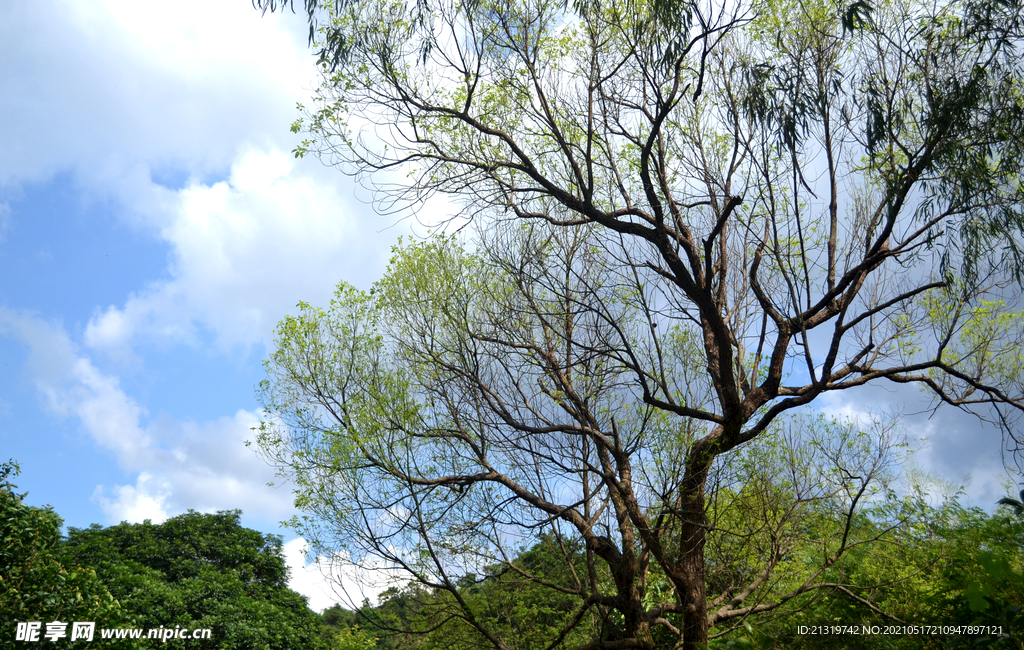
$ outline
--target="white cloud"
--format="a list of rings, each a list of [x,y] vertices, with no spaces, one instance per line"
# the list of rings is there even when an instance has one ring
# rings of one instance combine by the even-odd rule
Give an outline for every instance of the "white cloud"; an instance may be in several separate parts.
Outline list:
[[[0,64],[5,72],[0,79],[0,139],[6,144],[0,155],[0,186],[45,179],[57,170],[72,169],[86,182],[119,186],[127,171],[142,166],[155,169],[182,167],[201,174],[225,169],[242,141],[292,143],[287,127],[294,117],[294,104],[308,96],[314,73],[301,18],[289,13],[263,16],[248,3],[225,0],[203,3],[201,9],[186,4],[106,0],[84,3],[71,0],[45,0],[29,3],[0,4]]]
[[[400,571],[384,568],[383,563],[370,561],[358,566],[349,561],[344,554],[337,555],[332,559],[326,556],[317,556],[307,563],[308,542],[300,537],[283,544],[283,549],[286,563],[290,569],[289,588],[306,596],[311,609],[320,612],[336,603],[350,609],[361,605],[365,598],[374,604],[385,590],[397,584],[404,584],[408,579]]]
[[[290,493],[265,487],[273,471],[243,445],[258,417],[246,409],[204,423],[161,416],[155,402],[132,396],[103,362],[107,357],[144,364],[135,349],[138,343],[203,344],[211,333],[222,351],[268,344],[273,326],[298,300],[325,303],[339,279],[365,285],[377,275],[396,231],[379,232],[392,221],[371,218],[371,209],[354,200],[355,184],[315,160],[296,161],[287,153],[299,139],[287,130],[316,76],[302,15],[287,13],[263,17],[246,2],[215,0],[198,7],[181,3],[142,3],[132,0],[42,0],[29,3],[0,3],[0,142],[0,234],[35,216],[17,212],[30,207],[15,200],[23,186],[67,173],[75,200],[101,200],[129,225],[167,244],[170,262],[165,278],[148,284],[140,277],[136,292],[113,305],[99,304],[81,339],[72,340],[62,324],[0,306],[0,332],[24,342],[30,351],[26,372],[50,412],[80,421],[82,430],[134,477],[134,484],[98,486],[93,498],[111,520],[158,518],[186,509],[242,508],[248,513],[276,517],[291,511]]]
[[[858,426],[868,426],[873,422],[881,417],[885,417],[884,414],[869,409],[867,404],[851,401],[845,401],[829,399],[835,395],[827,395],[820,405],[819,412],[828,418],[841,422],[854,424]]]
[[[372,221],[361,227],[352,214],[351,199],[342,192],[337,171],[298,169],[290,155],[277,150],[248,150],[233,164],[229,180],[208,185],[195,182],[177,192],[170,219],[159,231],[171,249],[170,279],[158,282],[131,296],[122,307],[110,306],[94,315],[85,332],[86,345],[116,357],[130,358],[132,342],[140,336],[171,342],[196,342],[199,326],[215,333],[220,349],[270,342],[273,326],[301,300],[325,303],[339,279],[368,283],[382,263],[382,254],[393,234],[374,231]]]
[[[101,372],[89,358],[80,355],[60,324],[45,321],[32,314],[0,308],[0,332],[22,341],[29,347],[28,374],[49,409],[60,416],[77,418],[84,432],[99,446],[113,453],[121,469],[139,475],[135,485],[98,486],[93,496],[112,523],[123,520],[163,519],[169,514],[191,509],[206,511],[240,508],[250,514],[279,518],[292,511],[291,494],[265,485],[274,477],[271,468],[243,444],[259,421],[257,414],[239,409],[234,415],[202,423],[176,420],[163,415],[145,423],[146,411],[122,389],[117,378]]]
[[[302,16],[287,12],[263,16],[248,3],[225,0],[204,3],[201,10],[179,3],[141,3],[130,0],[101,0],[85,3],[68,0],[0,4],[0,111],[6,118],[0,125],[0,191],[69,171],[82,198],[111,198],[120,219],[168,244],[171,252],[170,279],[143,286],[122,304],[100,306],[86,331],[85,344],[124,362],[139,362],[132,349],[138,338],[196,343],[202,330],[213,333],[221,349],[267,342],[274,324],[300,300],[325,301],[339,279],[365,284],[378,273],[395,231],[382,232],[392,221],[371,217],[371,209],[354,200],[355,183],[314,160],[294,161],[288,152],[299,140],[287,127],[296,116],[295,102],[307,102],[317,78]],[[160,185],[165,175],[175,181]]]
[[[1006,493],[1002,483],[1013,477],[1006,470],[1001,452],[1004,444],[1000,430],[969,413],[947,406],[938,406],[916,385],[877,384],[825,395],[814,408],[828,416],[850,418],[860,422],[870,421],[872,417],[895,418],[914,452],[910,461],[926,472],[936,473],[946,480],[964,486],[965,502],[989,509]]]
[[[71,373],[60,383],[38,383],[40,390],[46,395],[51,409],[59,414],[76,416],[81,422],[83,427],[99,445],[115,453],[120,465],[126,469],[135,470],[145,466],[153,460],[154,442],[148,432],[141,427],[140,418],[145,412],[138,404],[122,391],[117,378],[102,374],[88,358],[80,357],[73,362]]]
[[[290,570],[288,584],[289,588],[307,597],[309,606],[314,611],[320,612],[336,603],[346,606],[346,601],[335,596],[330,582],[321,569],[320,565],[314,562],[307,565],[305,554],[308,548],[308,543],[302,538],[296,538],[284,544],[283,548],[285,560]]]
[[[172,489],[167,481],[156,479],[147,472],[140,472],[135,486],[127,485],[109,489],[101,485],[94,491],[93,500],[99,502],[109,522],[140,522],[148,519],[160,524],[170,516],[165,506]],[[113,497],[107,496],[112,493]]]

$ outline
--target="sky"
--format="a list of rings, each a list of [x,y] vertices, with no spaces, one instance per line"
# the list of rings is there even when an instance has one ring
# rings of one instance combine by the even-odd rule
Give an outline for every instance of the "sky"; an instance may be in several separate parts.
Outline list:
[[[263,376],[261,362],[273,344],[273,327],[301,301],[324,305],[340,279],[365,289],[382,273],[392,245],[415,226],[373,213],[368,189],[312,158],[297,160],[290,153],[300,138],[289,131],[299,102],[309,102],[316,75],[302,14],[261,14],[246,0],[181,3],[126,0],[0,2],[0,337],[0,460],[17,459],[23,473],[16,481],[32,505],[50,504],[69,526],[161,520],[188,510],[242,509],[244,525],[284,536],[295,588],[309,596],[317,611],[332,603],[315,567],[303,570],[302,541],[278,524],[295,513],[287,487],[268,488],[274,472],[244,443],[261,418],[253,390]],[[821,406],[831,413],[855,416],[884,406],[902,412],[921,467],[967,486],[967,501],[987,507],[1005,493],[999,433],[954,410],[931,411],[914,388],[874,387],[827,400]]]

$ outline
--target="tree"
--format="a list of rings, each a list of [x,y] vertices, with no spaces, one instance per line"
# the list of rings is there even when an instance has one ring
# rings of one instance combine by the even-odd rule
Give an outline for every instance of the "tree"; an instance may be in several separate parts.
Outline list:
[[[774,430],[787,415],[832,392],[880,382],[921,385],[939,400],[1001,423],[1014,445],[1013,417],[1021,410],[1021,314],[1012,310],[1021,273],[1022,198],[1021,5],[1015,1],[842,3],[826,0],[764,0],[744,8],[623,1],[566,5],[562,2],[306,2],[320,19],[323,78],[315,107],[294,128],[311,134],[297,149],[377,181],[381,208],[400,210],[439,192],[453,197],[478,224],[477,257],[461,256],[442,245],[401,254],[373,297],[342,289],[333,317],[312,309],[282,324],[263,395],[271,416],[260,435],[263,450],[298,482],[298,503],[314,518],[298,522],[312,532],[321,521],[321,551],[335,551],[361,539],[338,496],[355,494],[382,508],[380,516],[360,522],[380,541],[353,550],[395,560],[390,548],[422,550],[425,565],[403,567],[445,589],[482,544],[453,530],[431,535],[446,518],[487,521],[495,504],[508,505],[487,541],[493,549],[509,532],[566,528],[608,572],[555,587],[584,594],[581,610],[597,610],[608,624],[594,647],[654,647],[654,628],[670,631],[679,647],[697,648],[720,615],[707,591],[708,481],[717,461]],[[651,566],[665,573],[665,602],[645,602]],[[849,473],[847,505],[859,503],[865,475]],[[470,609],[451,592],[469,626],[477,624]],[[742,599],[721,615],[744,612]]]
[[[20,622],[42,622],[37,645],[16,644],[25,647],[41,647],[45,641],[46,623],[58,621],[68,624],[68,637],[61,641],[80,648],[87,640],[71,640],[70,625],[75,621],[95,623],[97,627],[116,626],[130,620],[92,569],[61,561],[59,550],[62,519],[49,507],[39,508],[24,504],[25,493],[17,494],[11,479],[19,474],[19,466],[11,461],[0,465],[0,620],[4,620],[4,627],[0,634],[4,647],[15,647],[16,624]],[[114,641],[113,647],[125,647],[125,642]]]
[[[324,627],[324,633],[332,650],[371,650],[378,647],[376,638],[368,632],[361,629],[358,624],[358,617],[355,612],[342,608],[338,603],[322,611],[321,617]]]
[[[238,510],[205,515],[191,511],[161,523],[122,524],[105,528],[95,525],[86,529],[70,529],[63,551],[67,558],[93,568],[111,592],[134,617],[137,628],[211,628],[211,638],[185,642],[189,647],[281,650],[300,648],[329,648],[328,641],[321,638],[319,617],[307,608],[305,598],[287,588],[287,568],[282,555],[280,538],[240,526]]]
[[[446,644],[462,636],[467,648],[485,642],[514,649],[529,640],[567,641],[593,632],[604,643],[646,631],[652,644],[679,635],[665,560],[651,557],[642,540],[616,546],[610,537],[632,534],[627,508],[666,520],[685,469],[679,456],[700,434],[634,397],[620,370],[595,353],[618,334],[643,335],[652,325],[639,316],[643,291],[607,274],[602,248],[588,241],[541,239],[535,229],[516,229],[470,253],[446,237],[397,249],[387,274],[367,294],[342,284],[329,310],[303,306],[300,316],[282,321],[261,397],[287,426],[264,425],[257,439],[262,449],[299,485],[299,505],[314,517],[295,523],[314,548],[344,550],[367,570],[400,568],[419,585],[370,620],[375,628],[394,633],[440,634]],[[715,587],[709,623],[728,626],[818,589],[849,589],[829,578],[844,554],[902,524],[903,515],[878,512],[876,528],[855,526],[867,500],[887,500],[885,489],[897,455],[895,433],[796,419],[766,434],[712,468],[706,527],[709,543],[707,580]],[[700,403],[693,341],[678,327],[667,334],[659,354],[690,401]],[[662,524],[655,534],[667,558],[678,552],[677,528]],[[578,348],[568,369],[545,367],[567,341]],[[581,433],[565,414],[583,404],[594,421]],[[511,624],[508,613],[528,611],[529,602],[547,602],[548,611]],[[603,418],[608,418],[610,453],[590,440]],[[800,572],[786,559],[795,552],[810,554],[818,564]],[[622,311],[615,319],[596,320],[583,308],[588,304]],[[549,384],[550,373],[572,374],[572,394]],[[497,589],[466,590],[470,573],[498,583]],[[555,498],[584,513],[566,526]],[[541,571],[528,549],[542,543],[549,561]],[[468,622],[470,630],[454,633],[447,621]],[[628,483],[611,475],[613,464],[622,464]],[[543,593],[520,602],[512,593]],[[632,346],[652,358],[660,350]],[[609,486],[630,486],[623,498]]]

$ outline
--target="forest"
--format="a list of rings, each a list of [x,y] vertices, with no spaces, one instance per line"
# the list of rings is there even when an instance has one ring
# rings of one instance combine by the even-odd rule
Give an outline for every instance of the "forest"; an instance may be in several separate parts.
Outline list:
[[[92,621],[98,628],[119,629],[187,628],[211,630],[210,639],[166,641],[184,648],[370,650],[486,647],[486,641],[444,613],[451,608],[445,593],[412,583],[390,587],[377,601],[352,610],[337,604],[319,614],[308,609],[304,597],[288,589],[280,539],[240,526],[240,512],[186,513],[160,524],[142,523],[61,531],[61,518],[50,509],[28,506],[14,483],[18,466],[6,462],[0,492],[0,616],[5,621]],[[873,542],[848,553],[822,577],[834,585],[760,616],[714,630],[710,648],[919,648],[1020,647],[1024,641],[1024,503],[1008,497],[994,512],[961,506],[955,493],[935,507],[920,494],[885,506],[900,509],[901,525],[880,531],[876,511],[858,515],[854,535]],[[513,648],[544,648],[561,635],[567,645],[585,645],[602,623],[595,615],[578,622],[567,636],[563,632],[576,609],[571,595],[557,596],[498,564],[481,573],[459,576],[459,592]],[[549,583],[571,583],[572,568],[564,562],[567,552],[577,572],[585,568],[580,542],[544,537],[513,560],[517,568]],[[836,525],[835,511],[820,504],[802,520],[800,541],[789,546],[786,568],[790,582],[814,571],[822,551],[814,534]],[[750,570],[771,533],[764,525],[717,558],[710,582],[723,584]],[[2,647],[88,647],[91,642],[66,638],[34,643],[14,640],[15,626],[4,626]],[[938,622],[947,627],[985,626],[999,631],[986,635],[927,630]],[[146,648],[160,641],[105,638],[102,648]],[[838,625],[858,627],[857,634],[801,634],[799,629]],[[735,517],[742,517],[753,504],[732,503]],[[916,628],[920,633],[894,634],[884,630]],[[661,576],[652,591],[666,587]],[[724,538],[712,545],[726,547]]]

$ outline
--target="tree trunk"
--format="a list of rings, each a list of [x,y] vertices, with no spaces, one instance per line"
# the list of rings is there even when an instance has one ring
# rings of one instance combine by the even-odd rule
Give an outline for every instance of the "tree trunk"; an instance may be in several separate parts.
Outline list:
[[[628,603],[624,602],[621,610],[624,616],[624,622],[627,638],[632,638],[639,642],[644,649],[654,650],[654,642],[651,627],[644,614],[644,609],[641,595],[634,582],[628,591],[621,596],[624,600],[628,599]]]
[[[680,603],[684,606],[681,643],[676,645],[681,650],[699,650],[698,644],[707,644],[709,634],[705,577],[704,552],[707,531],[704,506],[706,478],[710,461],[705,461],[697,471],[689,470],[683,481],[679,503],[680,525],[680,549],[674,580]]]

